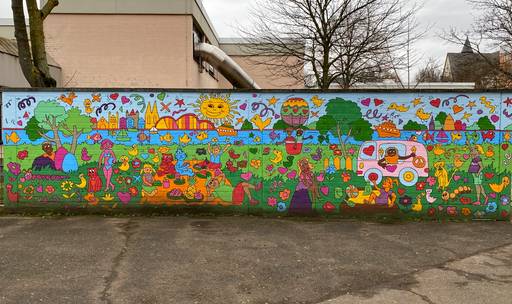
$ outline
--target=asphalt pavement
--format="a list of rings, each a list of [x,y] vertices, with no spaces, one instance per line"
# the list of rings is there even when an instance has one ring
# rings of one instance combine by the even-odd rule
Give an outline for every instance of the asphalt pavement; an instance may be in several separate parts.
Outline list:
[[[0,217],[0,303],[259,303],[331,303],[512,303],[512,224],[505,222],[470,222],[466,223],[414,222],[386,224],[373,222],[315,219],[285,219],[250,217],[112,217],[90,216],[60,217]]]

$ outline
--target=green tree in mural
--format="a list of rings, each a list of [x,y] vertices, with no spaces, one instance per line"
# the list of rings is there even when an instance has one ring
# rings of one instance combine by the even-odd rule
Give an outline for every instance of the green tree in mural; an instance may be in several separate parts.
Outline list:
[[[92,125],[90,121],[90,117],[85,115],[81,114],[80,110],[73,108],[67,112],[67,117],[62,123],[62,132],[64,136],[68,137],[72,136],[72,141],[70,149],[70,153],[75,154],[79,137],[84,133],[88,133],[92,131]]]
[[[43,129],[39,126],[40,122],[37,120],[35,116],[32,116],[28,121],[26,126],[24,129],[26,132],[28,137],[31,141],[35,141],[41,138],[41,133],[45,134],[49,131],[44,129]]]
[[[423,125],[411,120],[410,120],[403,126],[403,130],[412,131],[427,130],[427,126]]]
[[[487,116],[482,116],[477,122],[478,128],[481,130],[495,130],[495,126],[493,124],[489,119]]]
[[[254,128],[253,124],[249,121],[250,120],[245,119],[241,127],[241,130],[253,130]]]
[[[35,109],[34,114],[35,119],[39,122],[38,127],[39,125],[40,130],[38,130],[39,135],[44,138],[44,139],[53,143],[59,148],[62,147],[62,142],[59,133],[62,123],[66,120],[68,116],[64,107],[54,100],[48,100],[39,102]],[[53,132],[53,137],[50,137],[45,130],[49,130]]]
[[[346,144],[349,138],[351,137],[359,141],[371,140],[373,131],[370,123],[363,119],[361,111],[358,105],[351,101],[340,98],[330,99],[326,106],[326,115],[320,117],[316,125],[317,130],[324,135],[329,131],[334,134],[336,134],[342,147],[343,154],[346,155]],[[342,139],[344,135],[346,139]]]
[[[435,121],[439,122],[442,125],[444,125],[445,121],[447,117],[447,114],[444,112],[439,112],[435,118]]]

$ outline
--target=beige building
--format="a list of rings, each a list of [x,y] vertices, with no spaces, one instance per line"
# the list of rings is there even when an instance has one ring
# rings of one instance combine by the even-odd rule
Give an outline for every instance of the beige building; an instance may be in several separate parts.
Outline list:
[[[279,74],[265,66],[254,64],[244,42],[236,39],[220,39],[215,31],[200,0],[150,0],[146,1],[132,0],[62,0],[59,5],[44,22],[48,54],[62,67],[62,85],[69,87],[124,87],[139,88],[143,87],[182,88],[262,88],[266,89],[281,88],[304,88],[304,83],[293,78],[277,76]]]

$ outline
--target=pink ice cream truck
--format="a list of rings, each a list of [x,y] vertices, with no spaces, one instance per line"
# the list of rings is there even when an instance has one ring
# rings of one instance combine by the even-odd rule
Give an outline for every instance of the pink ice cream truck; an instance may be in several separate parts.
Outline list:
[[[427,151],[424,145],[415,141],[391,140],[377,140],[364,142],[359,151],[357,163],[357,172],[358,176],[364,176],[366,181],[371,182],[380,183],[383,177],[398,177],[401,183],[405,186],[411,186],[415,185],[419,177],[428,177],[428,158]]]

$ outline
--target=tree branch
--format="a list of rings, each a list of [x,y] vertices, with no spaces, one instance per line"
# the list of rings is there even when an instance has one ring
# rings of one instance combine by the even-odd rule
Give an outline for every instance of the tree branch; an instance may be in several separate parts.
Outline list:
[[[57,0],[48,0],[41,10],[41,18],[44,20],[51,12],[55,7],[59,5],[59,1]]]

